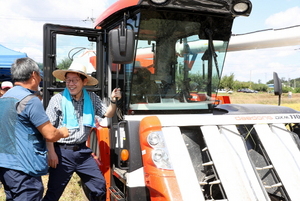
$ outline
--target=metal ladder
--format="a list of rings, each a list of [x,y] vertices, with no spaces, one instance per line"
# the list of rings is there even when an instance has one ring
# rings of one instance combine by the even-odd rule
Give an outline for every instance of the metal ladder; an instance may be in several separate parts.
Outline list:
[[[266,152],[266,151],[262,145],[259,145],[259,149],[261,150],[262,156],[265,160],[267,164],[265,166],[261,167],[256,167],[257,172],[258,170],[259,175],[263,175],[264,174],[263,171],[270,171],[273,181],[269,182],[269,184],[268,185],[264,184],[264,186],[267,192],[271,189],[277,190],[276,189],[276,188],[278,189],[281,195],[281,197],[286,198],[284,199],[289,200],[287,193],[283,185],[281,180],[276,171],[274,168],[274,166],[268,156]],[[267,174],[269,173],[264,173]]]
[[[112,186],[108,188],[110,189],[109,190],[111,195],[115,200],[113,201],[125,201],[125,197],[124,195],[119,188],[116,187],[118,186]]]
[[[271,189],[278,189],[282,197],[288,200],[298,200],[300,195],[299,190],[300,185],[298,184],[300,179],[300,170],[299,168],[300,164],[297,159],[300,157],[300,152],[290,133],[283,124],[268,124],[263,124],[259,125],[254,125],[257,135],[261,142],[260,149],[265,160],[267,164],[262,167],[256,167],[257,171],[260,172],[269,169],[274,178],[274,182],[264,186],[268,192]]]
[[[200,185],[203,186],[210,185],[212,187],[214,185],[218,185],[219,188],[222,195],[223,199],[219,199],[217,200],[212,197],[212,195],[210,195],[211,197],[211,199],[209,200],[206,199],[206,201],[229,201],[226,198],[226,193],[225,195],[224,190],[220,180],[217,174],[216,170],[214,166],[214,163],[211,158],[209,151],[207,147],[206,146],[203,150],[202,148],[202,152],[205,152],[209,161],[205,163],[201,164],[204,166],[202,167],[208,167],[212,169],[213,173],[213,174],[210,175],[205,177],[204,181],[200,182]],[[215,178],[213,181],[208,182],[208,180],[212,179]]]
[[[220,179],[220,184],[224,190],[225,199],[232,200],[237,200],[250,201],[254,200],[267,201],[271,201],[249,157],[244,139],[240,134],[235,125],[226,125],[222,126],[212,125],[210,126],[200,126],[207,147],[204,151],[208,148],[211,159],[206,165],[210,164],[214,166],[216,178],[216,184]]]
[[[259,137],[253,125],[241,125],[237,127],[241,134],[244,138],[247,145],[249,155],[256,170],[257,171],[259,176],[262,181],[263,185],[266,190],[270,195],[271,196],[277,196],[283,198],[287,198],[286,192],[280,179],[274,168],[274,166],[268,156],[265,149],[264,148],[262,143],[260,142]]]

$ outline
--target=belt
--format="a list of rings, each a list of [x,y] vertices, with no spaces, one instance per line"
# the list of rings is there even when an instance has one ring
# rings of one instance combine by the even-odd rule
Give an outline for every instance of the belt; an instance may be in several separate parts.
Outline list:
[[[86,142],[85,142],[78,144],[72,144],[60,143],[56,142],[55,144],[54,142],[54,146],[59,147],[63,149],[67,149],[75,151],[77,151],[86,146]]]

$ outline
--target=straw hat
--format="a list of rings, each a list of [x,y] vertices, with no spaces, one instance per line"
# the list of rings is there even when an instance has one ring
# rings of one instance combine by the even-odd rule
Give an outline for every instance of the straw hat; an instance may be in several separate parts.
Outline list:
[[[69,68],[70,69],[64,70],[56,70],[52,72],[53,76],[60,80],[64,81],[65,79],[65,74],[68,72],[81,74],[87,77],[88,80],[87,85],[94,85],[98,84],[98,80],[95,78],[87,74],[87,72],[86,67],[82,64],[78,62],[74,62],[74,60]]]

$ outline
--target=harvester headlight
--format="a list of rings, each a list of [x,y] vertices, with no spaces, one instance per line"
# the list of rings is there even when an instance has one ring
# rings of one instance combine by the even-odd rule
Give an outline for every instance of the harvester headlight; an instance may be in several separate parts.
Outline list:
[[[234,11],[238,13],[242,13],[248,10],[249,7],[247,3],[242,2],[235,4],[233,7]]]
[[[166,150],[164,149],[154,149],[152,152],[152,159],[154,163],[158,168],[167,169],[172,169],[172,165],[168,156],[168,154]]]
[[[153,160],[156,162],[160,162],[166,158],[166,154],[165,154],[164,150],[160,149],[157,149],[153,151],[153,155],[151,156],[153,156]]]
[[[249,16],[251,12],[252,8],[252,5],[250,1],[248,0],[235,0],[232,6],[231,11],[233,15],[238,16]]]
[[[150,0],[151,3],[158,5],[164,4],[168,1],[170,0]]]
[[[164,145],[163,140],[162,134],[161,131],[155,131],[157,132],[153,132],[148,135],[147,140],[147,141],[151,147],[162,147]]]

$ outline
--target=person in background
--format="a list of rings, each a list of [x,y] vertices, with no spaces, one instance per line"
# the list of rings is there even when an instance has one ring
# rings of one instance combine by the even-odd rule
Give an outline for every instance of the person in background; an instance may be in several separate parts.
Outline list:
[[[110,104],[107,108],[96,94],[85,89],[87,85],[93,86],[98,84],[98,80],[86,73],[86,67],[80,63],[73,62],[68,70],[57,70],[53,72],[53,76],[60,80],[66,81],[66,88],[61,92],[55,95],[51,98],[46,111],[52,124],[58,128],[65,126],[69,129],[70,136],[55,143],[47,143],[49,154],[49,178],[47,191],[43,201],[58,201],[74,172],[76,172],[83,182],[90,190],[89,200],[105,200],[106,186],[104,178],[97,164],[91,155],[92,150],[85,145],[92,128],[95,127],[95,115],[102,117],[113,117],[117,107],[117,99],[121,99],[121,93],[119,88],[112,91]]]
[[[158,86],[153,79],[152,81],[151,78],[151,72],[146,68],[141,67],[143,68],[139,68],[135,69],[135,73],[133,74],[132,87],[132,102],[133,104],[138,103],[156,103],[160,102],[159,90]]]
[[[23,201],[40,201],[43,195],[44,189],[41,176],[47,174],[48,170],[46,140],[50,142],[54,142],[69,135],[68,130],[64,127],[57,129],[51,124],[42,104],[40,100],[33,94],[37,90],[41,79],[38,66],[35,61],[29,58],[20,58],[13,63],[11,69],[11,73],[15,86],[7,91],[0,99],[1,110],[0,111],[0,165],[0,179],[3,185],[6,196],[6,200]]]
[[[43,88],[38,87],[38,92],[37,90],[34,94],[43,102]]]
[[[13,86],[12,82],[8,81],[5,81],[1,83],[0,97],[2,97],[6,92],[7,91],[11,88],[13,87]]]

